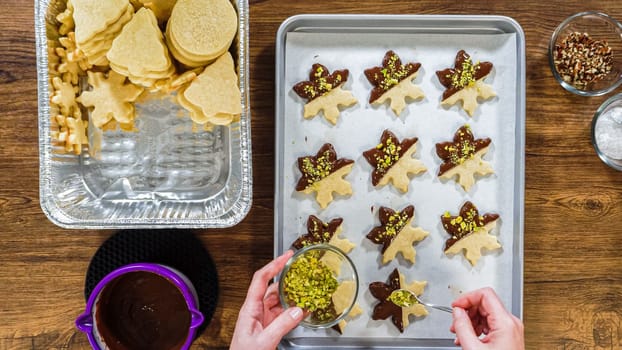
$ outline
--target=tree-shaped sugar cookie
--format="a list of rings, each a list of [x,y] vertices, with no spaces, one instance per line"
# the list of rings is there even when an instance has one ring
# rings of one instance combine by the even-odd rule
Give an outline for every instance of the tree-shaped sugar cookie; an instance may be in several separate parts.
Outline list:
[[[426,171],[426,168],[421,161],[413,158],[416,148],[417,138],[406,138],[401,142],[390,130],[385,130],[382,135],[379,143],[373,148],[364,152],[362,156],[374,167],[371,178],[373,186],[383,186],[390,182],[397,188],[403,192],[407,192],[410,181],[409,174],[418,174]]]
[[[444,250],[445,254],[452,255],[461,253],[464,249],[464,254],[467,260],[474,266],[480,258],[482,249],[491,250],[501,249],[501,246],[496,237],[490,234],[490,231],[495,228],[499,215],[490,213],[480,215],[476,206],[472,203],[468,201],[463,204],[458,215],[453,217],[448,211],[441,218],[443,228],[452,236],[446,241]]]
[[[349,159],[338,159],[332,144],[326,143],[320,149],[315,156],[307,156],[298,158],[298,167],[302,175],[297,184],[296,190],[308,194],[316,193],[316,200],[322,209],[326,207],[333,199],[333,192],[342,195],[348,195],[352,193],[352,188],[350,183],[343,178],[351,172],[354,161]]]
[[[464,50],[460,50],[457,54],[455,60],[454,68],[449,68],[436,72],[438,78],[441,83],[446,89],[443,94],[441,104],[450,106],[462,101],[462,107],[471,117],[476,110],[478,103],[478,98],[487,99],[496,95],[492,87],[483,81],[493,68],[493,64],[489,62],[477,62],[473,63],[470,56]]]
[[[302,81],[296,84],[293,89],[300,97],[309,100],[304,106],[304,118],[309,119],[314,117],[323,111],[324,118],[332,124],[336,124],[338,118],[340,113],[339,106],[348,107],[357,103],[357,99],[353,96],[351,92],[342,89],[342,85],[348,80],[349,72],[347,69],[337,70],[332,73],[323,65],[317,63],[312,66],[308,81]]]
[[[388,278],[388,283],[380,282],[372,282],[369,286],[370,293],[380,302],[373,307],[372,320],[383,320],[390,317],[393,323],[402,334],[405,328],[409,325],[409,316],[412,315],[419,317],[426,316],[428,312],[424,305],[418,303],[406,290],[412,292],[419,297],[423,292],[427,282],[423,281],[414,281],[410,284],[406,283],[404,276],[395,268]]]
[[[406,106],[406,99],[409,98],[415,100],[423,98],[424,94],[420,88],[411,82],[416,78],[421,63],[408,63],[403,65],[399,57],[394,51],[390,50],[385,55],[381,66],[370,68],[364,71],[365,76],[374,87],[371,92],[369,102],[373,105],[381,105],[390,99],[390,106],[394,113],[399,116]]]
[[[114,40],[110,49],[106,55],[112,69],[118,73],[126,76],[134,83],[149,87],[151,82],[171,77],[175,70],[162,34],[158,26],[157,20],[151,9],[141,8],[123,28],[120,33]]]
[[[463,187],[467,192],[475,182],[475,174],[483,176],[494,173],[492,166],[481,158],[487,153],[491,141],[489,138],[479,139],[475,139],[469,125],[464,125],[456,131],[452,142],[445,142],[436,144],[436,153],[443,161],[439,169],[438,176],[444,179],[450,179],[457,175],[459,184]]]
[[[236,75],[233,58],[228,51],[213,62],[186,87],[182,88],[178,93],[178,101],[180,105],[189,111],[191,119],[197,124],[202,125],[208,123],[216,125],[228,125],[235,121],[239,120],[242,111],[241,102],[241,93],[238,84],[238,76]]]
[[[129,124],[135,119],[135,108],[133,103],[143,91],[143,89],[130,83],[125,83],[126,77],[110,70],[107,77],[102,73],[97,73],[92,71],[88,71],[88,82],[92,86],[92,90],[82,92],[78,100],[83,105],[87,107],[93,107],[90,117],[94,125],[99,128],[113,119],[122,124]]]
[[[390,208],[384,207],[380,207],[379,214],[380,226],[375,227],[368,233],[367,238],[376,244],[382,245],[383,265],[394,259],[400,252],[404,258],[412,263],[415,263],[416,252],[413,245],[428,236],[429,233],[418,227],[411,227],[414,217],[414,206],[410,205],[400,211],[396,211]]]

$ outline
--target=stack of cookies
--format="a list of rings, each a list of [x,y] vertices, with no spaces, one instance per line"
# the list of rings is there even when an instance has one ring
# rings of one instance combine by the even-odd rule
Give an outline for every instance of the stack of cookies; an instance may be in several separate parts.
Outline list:
[[[130,21],[134,13],[134,9],[128,0],[72,0],[73,10],[73,18],[75,22],[75,35],[77,47],[82,51],[87,58],[89,63],[93,65],[107,65],[106,53],[110,48],[114,39],[121,31],[124,25]]]
[[[209,129],[211,125],[228,125],[235,121],[238,121],[241,114],[241,94],[238,85],[238,79],[234,69],[234,63],[231,53],[227,52],[222,55],[213,63],[206,67],[204,71],[186,87],[183,87],[178,93],[177,99],[180,105],[190,112],[191,119],[196,123],[204,126]]]
[[[184,65],[191,67],[198,67],[206,65],[226,52],[231,45],[237,31],[237,14],[229,0],[179,0],[173,9],[166,28],[166,38],[169,49],[175,58]]]
[[[129,78],[132,83],[149,88],[154,86],[157,81],[170,78],[175,72],[175,68],[170,57],[156,18],[151,9],[141,8],[125,26],[121,32],[114,40],[111,47],[106,56],[110,63],[110,67],[116,72]]]

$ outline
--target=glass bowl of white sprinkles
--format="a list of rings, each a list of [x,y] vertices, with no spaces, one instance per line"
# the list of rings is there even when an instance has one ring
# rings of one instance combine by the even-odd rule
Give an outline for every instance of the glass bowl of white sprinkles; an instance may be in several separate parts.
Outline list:
[[[597,12],[582,12],[569,17],[556,28],[549,43],[549,64],[555,78],[563,88],[575,94],[583,96],[600,96],[612,91],[622,83],[622,24],[613,18],[603,13]]]
[[[602,104],[595,113],[592,124],[592,143],[597,154],[603,162],[612,168],[622,172],[622,93],[611,97]]]

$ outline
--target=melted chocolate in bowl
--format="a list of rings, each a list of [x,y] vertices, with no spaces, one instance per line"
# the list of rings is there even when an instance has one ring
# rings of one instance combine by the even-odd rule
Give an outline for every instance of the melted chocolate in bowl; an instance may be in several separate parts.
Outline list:
[[[97,329],[109,350],[165,350],[180,349],[186,340],[190,326],[191,316],[182,292],[171,282],[165,278],[154,273],[142,271],[128,273],[118,277],[107,285],[102,291],[96,306],[96,313],[95,317]]]

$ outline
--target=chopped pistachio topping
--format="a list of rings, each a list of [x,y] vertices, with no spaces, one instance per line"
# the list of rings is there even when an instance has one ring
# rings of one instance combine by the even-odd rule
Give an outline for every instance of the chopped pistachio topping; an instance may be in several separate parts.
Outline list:
[[[289,300],[297,306],[314,314],[314,317],[321,321],[325,321],[334,318],[334,311],[332,305],[332,296],[338,286],[338,282],[332,272],[320,259],[320,255],[313,252],[309,252],[298,259],[292,264],[284,279],[284,290]]]
[[[306,85],[308,86],[304,86],[304,91],[312,98],[314,98],[317,94],[316,90],[310,85]]]
[[[395,144],[391,138],[386,140],[386,144],[381,143],[376,146],[377,149],[382,150],[382,155],[377,155],[375,158],[376,162],[376,170],[381,173],[385,172],[394,164],[399,160],[400,156],[400,152],[402,149],[399,144]]]
[[[403,290],[394,290],[387,299],[392,302],[396,305],[400,307],[408,307],[414,305],[419,303],[410,292]]]
[[[314,239],[313,241],[307,240],[302,241],[302,245],[305,246],[309,245],[316,244],[316,242],[328,242],[331,237],[331,232],[328,231],[329,225],[328,223],[323,223],[319,226],[318,221],[313,221],[313,225],[309,230]]]
[[[302,170],[304,174],[308,177],[308,183],[311,184],[319,181],[325,178],[330,175],[333,171],[333,164],[330,160],[330,151],[326,150],[321,156],[317,158],[315,166],[311,160],[311,157],[305,157],[303,160],[303,165]]]
[[[406,224],[408,220],[408,214],[397,211],[389,217],[387,222],[385,226],[385,231],[382,236],[386,236],[395,237],[399,233]]]
[[[462,61],[462,66],[452,74],[446,77],[451,78],[453,87],[458,89],[462,89],[466,87],[473,86],[475,83],[475,73],[480,67],[479,61],[474,65],[470,57]]]
[[[444,147],[445,151],[449,152],[449,160],[452,164],[457,166],[462,164],[466,161],[473,158],[476,152],[476,145],[472,140],[464,138],[466,132],[462,131],[459,131],[459,136],[461,137],[461,141],[456,144],[448,145]],[[466,130],[470,133],[470,129],[468,125],[466,125]]]
[[[460,239],[469,233],[478,231],[485,225],[483,217],[478,215],[478,211],[472,208],[467,211],[465,216],[458,215],[454,218],[450,220],[450,225],[457,229],[454,238]]]
[[[386,91],[397,84],[408,76],[408,68],[404,65],[398,64],[399,57],[395,54],[390,56],[386,67],[381,70],[382,77],[381,81],[378,75],[375,76],[375,79],[380,81],[379,87]]]
[[[342,81],[342,76],[339,74],[337,74],[332,84],[328,82],[325,76],[323,76],[324,70],[322,66],[318,66],[314,74],[315,79],[314,80],[315,84],[317,88],[317,93],[315,90],[313,93],[313,97],[317,94],[322,95],[332,90],[334,86],[338,86]]]

